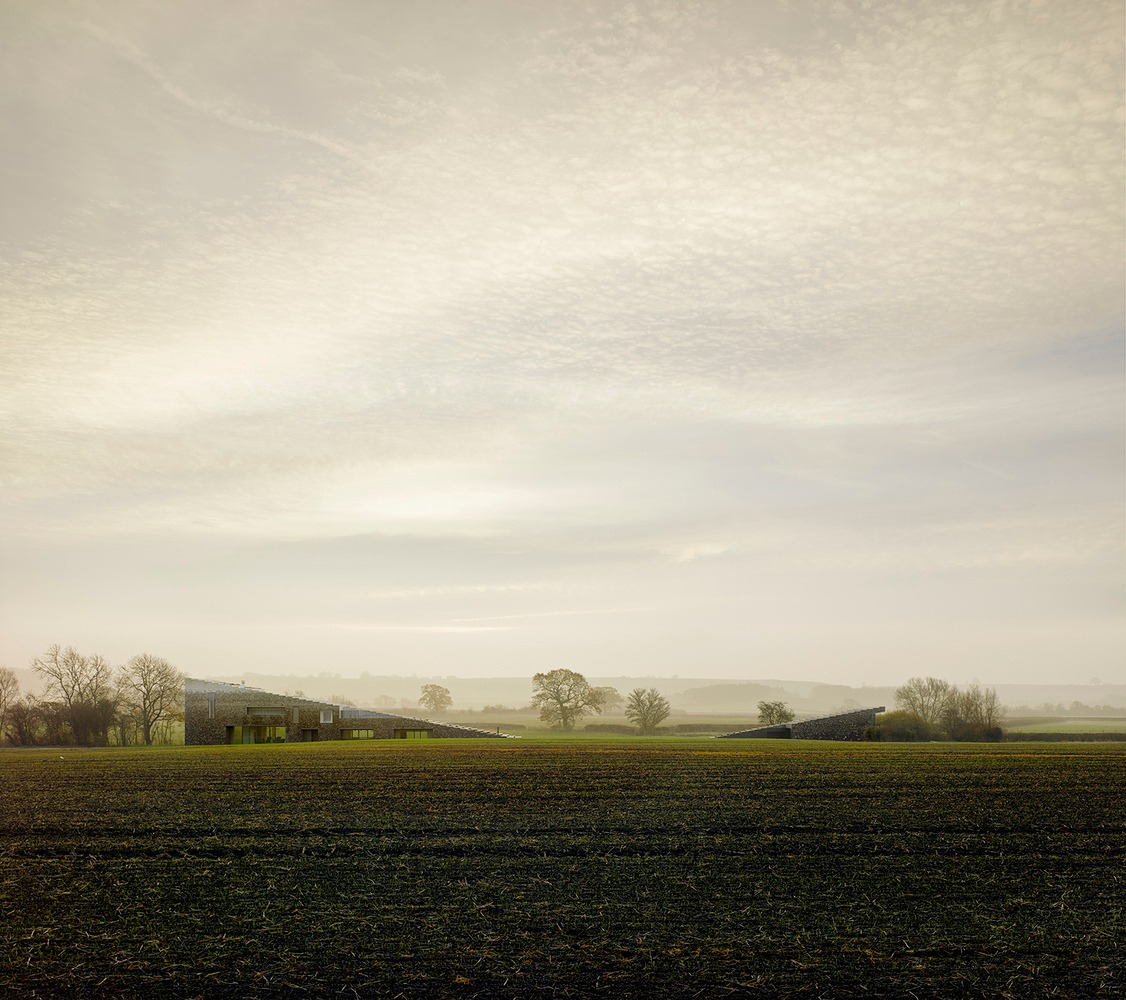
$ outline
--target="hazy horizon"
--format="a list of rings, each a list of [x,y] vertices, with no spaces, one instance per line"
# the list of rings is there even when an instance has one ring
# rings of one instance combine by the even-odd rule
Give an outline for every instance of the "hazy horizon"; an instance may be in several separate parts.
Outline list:
[[[243,672],[524,676],[562,665],[591,676],[770,677],[884,686],[921,674],[990,682],[1126,681],[1126,383],[1123,77],[1126,18],[1121,4],[732,2],[376,4],[33,3],[16,0],[0,8],[3,253],[0,379],[0,664],[21,668],[55,642],[120,661],[145,649],[197,676]]]
[[[423,674],[382,675],[365,672],[358,675],[325,671],[315,674],[274,674],[251,671],[226,675],[217,671],[203,671],[189,678],[196,683],[221,682],[246,685],[246,689],[380,709],[422,712],[419,702],[424,684],[438,683],[453,696],[452,714],[489,710],[528,711],[535,692],[532,675],[477,677]],[[645,675],[587,674],[586,679],[592,684],[613,686],[623,697],[636,688],[655,688],[670,701],[675,714],[727,714],[757,716],[759,700],[782,700],[804,716],[844,711],[855,707],[896,706],[895,691],[908,677],[883,685],[848,684],[844,681],[823,682],[801,677],[696,677]],[[1053,684],[991,682],[990,678],[974,677],[957,683],[963,687],[974,684],[995,689],[1006,711],[1073,715],[1089,710],[1118,717],[1126,710],[1126,683],[1115,683],[1096,678]],[[43,679],[29,668],[15,668],[21,692],[42,695]],[[607,711],[608,716],[621,715],[621,707]]]

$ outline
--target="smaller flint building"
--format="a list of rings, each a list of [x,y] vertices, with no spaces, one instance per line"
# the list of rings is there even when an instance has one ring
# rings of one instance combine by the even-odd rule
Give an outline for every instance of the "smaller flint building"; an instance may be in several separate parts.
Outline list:
[[[243,685],[188,679],[185,683],[185,745],[242,744],[347,740],[444,738],[507,738],[488,731],[389,714],[288,695],[278,695]]]
[[[887,710],[883,706],[855,710],[802,721],[767,726],[731,733],[719,738],[815,739],[843,741],[862,741],[866,729],[876,724],[876,715]]]

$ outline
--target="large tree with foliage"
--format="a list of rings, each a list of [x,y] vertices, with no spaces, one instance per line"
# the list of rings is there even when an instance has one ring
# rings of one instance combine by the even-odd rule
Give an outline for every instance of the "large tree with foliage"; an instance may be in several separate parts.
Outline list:
[[[639,730],[642,735],[652,734],[669,715],[671,710],[668,700],[654,688],[647,689],[637,688],[630,692],[626,704],[625,715]]]
[[[534,674],[532,706],[539,709],[541,719],[551,727],[569,731],[579,719],[592,712],[601,713],[604,699],[603,693],[590,685],[582,674],[561,667],[548,672]]]
[[[600,686],[593,689],[602,696],[602,709],[608,711],[613,711],[625,705],[625,700],[619,691],[615,688],[611,686]]]
[[[436,684],[424,684],[421,689],[420,704],[427,710],[436,714],[440,714],[452,707],[453,701],[450,691],[443,686]]]
[[[165,659],[143,652],[133,657],[121,669],[118,681],[118,690],[121,697],[121,707],[133,717],[144,745],[152,745],[154,738],[154,729],[161,722],[182,717],[183,703],[184,675]]]
[[[783,701],[759,701],[757,705],[759,712],[759,721],[765,725],[776,725],[791,722],[796,715]]]

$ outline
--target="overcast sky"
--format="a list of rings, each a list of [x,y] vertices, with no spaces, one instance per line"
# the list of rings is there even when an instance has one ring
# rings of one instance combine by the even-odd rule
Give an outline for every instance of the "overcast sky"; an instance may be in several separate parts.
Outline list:
[[[146,649],[198,676],[255,671],[522,676],[561,665],[587,673],[896,682],[919,672],[988,682],[1126,680],[1124,548],[1123,10],[1120,0],[961,2],[481,2],[0,0],[0,324],[0,663],[21,667],[55,641],[119,660]]]

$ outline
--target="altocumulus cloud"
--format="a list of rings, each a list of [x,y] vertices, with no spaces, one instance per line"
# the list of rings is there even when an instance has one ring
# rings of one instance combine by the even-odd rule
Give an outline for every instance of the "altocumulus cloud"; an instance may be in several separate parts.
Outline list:
[[[5,655],[19,661],[57,639],[192,649],[183,636],[217,628],[229,663],[262,641],[295,669],[314,647],[262,639],[313,607],[337,659],[524,671],[540,665],[537,639],[583,666],[685,667],[686,656],[717,671],[897,672],[907,647],[932,647],[940,670],[953,632],[966,670],[1052,670],[1066,649],[1080,650],[1104,676],[1122,652],[1122,616],[1109,611],[1122,583],[1123,14],[1118,3],[683,3],[243,6],[206,11],[187,3],[95,10],[82,3],[10,6],[3,16],[2,138],[8,157],[0,411],[9,612]],[[454,646],[412,647],[474,620],[525,621],[464,662]],[[58,576],[85,579],[90,559],[102,567],[97,617]],[[839,632],[843,618],[863,630],[917,629],[903,647]],[[570,615],[574,607],[640,609],[630,614]],[[968,605],[997,611],[996,636]]]

